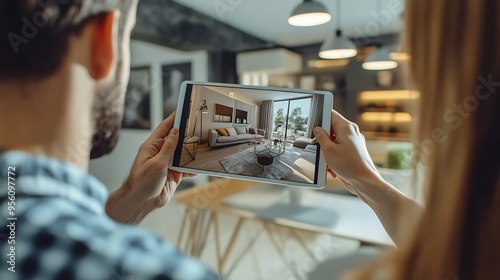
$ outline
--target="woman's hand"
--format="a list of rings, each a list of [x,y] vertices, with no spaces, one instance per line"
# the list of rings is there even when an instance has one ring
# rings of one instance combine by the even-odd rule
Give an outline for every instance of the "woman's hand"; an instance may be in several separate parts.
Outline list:
[[[357,125],[349,121],[335,111],[332,111],[332,135],[331,140],[326,132],[321,128],[315,128],[314,132],[330,168],[329,172],[333,175],[337,176],[341,179],[348,190],[359,197],[372,208],[391,237],[397,245],[401,239],[399,228],[400,215],[403,215],[406,220],[413,220],[422,213],[422,207],[412,200],[407,197],[393,186],[383,180],[370,157],[367,150],[364,136],[361,134]]]
[[[371,182],[375,179],[381,179],[381,178],[367,150],[364,136],[360,132],[358,126],[354,123],[349,121],[333,109],[332,112],[332,137],[329,137],[326,131],[319,127],[314,128],[314,133],[320,145],[329,166],[329,173],[333,176],[341,179],[348,190],[353,193],[358,195],[357,186],[363,185],[366,182]]]
[[[183,178],[195,176],[170,170],[169,171],[168,166],[177,146],[179,139],[179,131],[173,127],[175,112],[161,123],[146,141],[141,145],[128,177],[122,187],[112,194],[107,202],[106,209],[108,215],[116,221],[126,223],[139,223],[147,214],[156,209],[165,206],[173,196],[178,185]]]

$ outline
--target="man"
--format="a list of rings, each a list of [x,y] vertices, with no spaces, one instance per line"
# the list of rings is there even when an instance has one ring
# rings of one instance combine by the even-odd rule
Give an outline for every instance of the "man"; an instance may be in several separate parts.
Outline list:
[[[115,145],[123,111],[124,95],[129,73],[129,37],[135,21],[137,0],[6,0],[0,2],[0,204],[2,216],[0,233],[1,279],[217,279],[215,275],[198,263],[182,255],[171,245],[145,230],[126,224],[137,224],[150,212],[165,205],[171,197],[182,178],[190,175],[169,171],[167,165],[178,142],[178,131],[172,128],[174,115],[164,120],[140,148],[130,174],[123,186],[106,201],[105,186],[87,173],[89,160],[109,153]]]

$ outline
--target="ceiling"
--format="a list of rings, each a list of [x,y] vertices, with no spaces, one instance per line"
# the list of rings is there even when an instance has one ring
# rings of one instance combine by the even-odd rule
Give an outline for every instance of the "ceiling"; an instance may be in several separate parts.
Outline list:
[[[329,23],[314,27],[296,27],[289,25],[287,21],[292,11],[303,0],[173,0],[179,3],[208,16],[212,17],[243,31],[262,39],[288,47],[292,47],[320,43],[336,29],[337,13],[336,0],[315,0],[325,5],[333,17]],[[399,32],[402,28],[401,13],[403,9],[405,0],[380,0],[382,15],[377,22],[378,3],[374,0],[342,0],[341,5],[341,26],[346,36],[353,37],[368,37]]]

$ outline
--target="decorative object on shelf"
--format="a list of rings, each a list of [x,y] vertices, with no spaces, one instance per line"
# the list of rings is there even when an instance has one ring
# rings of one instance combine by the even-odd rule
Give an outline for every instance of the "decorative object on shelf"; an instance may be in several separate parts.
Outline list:
[[[360,107],[359,110],[362,113],[369,112],[373,112],[382,113],[387,112],[392,113],[405,112],[403,108],[401,106],[395,105],[387,106],[389,105],[385,105],[379,104],[371,103],[363,107]]]
[[[324,24],[330,21],[332,17],[325,6],[317,1],[311,0],[304,0],[303,3],[299,4],[293,11],[291,15],[288,20],[288,24],[295,26],[300,26],[304,27],[309,26],[315,26]]]
[[[232,122],[232,119],[234,108],[219,104],[215,104],[215,108],[214,113],[213,122]]]
[[[248,118],[249,113],[248,112],[244,110],[236,109],[235,112],[235,123],[241,124],[242,123],[247,123],[243,121]],[[243,104],[245,103],[240,103],[238,104],[236,104],[236,108],[239,108],[237,107],[242,105],[239,104]]]
[[[388,133],[393,133],[391,134],[398,133],[399,133],[399,130],[394,126],[390,126],[388,130]]]
[[[334,36],[329,37],[322,45],[319,53],[319,57],[326,59],[345,59],[350,58],[356,56],[358,52],[355,44],[349,39],[343,36],[340,28],[341,24],[341,0],[337,0],[337,29]]]

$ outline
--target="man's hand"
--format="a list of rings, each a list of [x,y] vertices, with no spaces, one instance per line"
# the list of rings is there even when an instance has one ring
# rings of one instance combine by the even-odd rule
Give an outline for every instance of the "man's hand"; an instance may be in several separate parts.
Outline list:
[[[109,216],[117,222],[137,224],[148,214],[154,210],[165,206],[172,197],[178,185],[183,178],[195,176],[194,175],[177,172],[168,169],[168,165],[174,153],[179,140],[179,131],[173,127],[175,112],[159,125],[149,138],[141,145],[138,152],[129,175],[122,187],[111,195],[106,205],[106,211]]]

